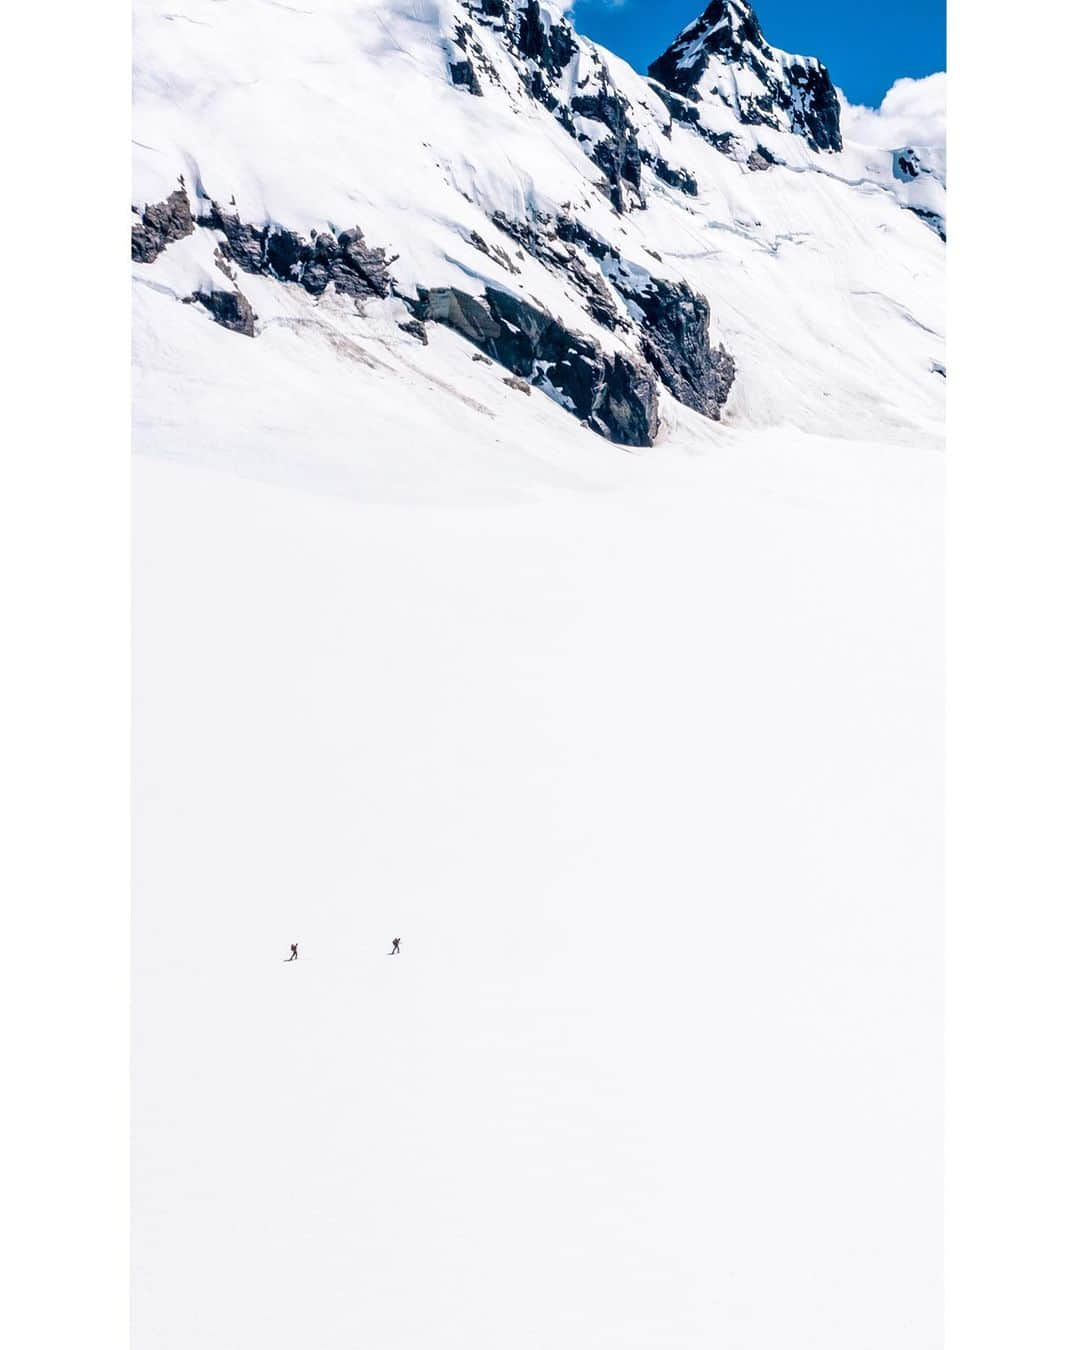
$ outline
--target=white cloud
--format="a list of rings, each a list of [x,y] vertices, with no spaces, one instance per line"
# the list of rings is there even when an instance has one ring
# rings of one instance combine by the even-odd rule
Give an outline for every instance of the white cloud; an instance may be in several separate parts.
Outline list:
[[[945,118],[946,96],[946,74],[941,72],[920,79],[902,78],[896,81],[886,94],[878,109],[849,103],[840,91],[841,125],[844,138],[854,143],[895,149],[905,146],[944,148],[946,140]]]

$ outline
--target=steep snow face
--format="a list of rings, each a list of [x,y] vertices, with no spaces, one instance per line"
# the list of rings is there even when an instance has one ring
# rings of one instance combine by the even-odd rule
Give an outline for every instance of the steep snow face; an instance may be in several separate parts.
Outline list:
[[[372,368],[342,354],[362,349],[401,374],[403,399],[448,379],[445,344],[429,342],[436,324],[450,328],[453,351],[494,363],[480,371],[493,399],[507,372],[593,431],[629,446],[666,440],[693,418],[748,427],[791,425],[819,434],[910,441],[938,440],[943,409],[943,175],[914,147],[860,143],[847,129],[843,100],[832,135],[832,85],[798,82],[821,66],[768,49],[750,10],[726,5],[696,39],[679,38],[680,60],[709,49],[699,80],[685,93],[646,78],[575,32],[560,10],[531,0],[329,0],[313,11],[246,0],[181,0],[165,15],[149,0],[137,0],[135,49],[135,204],[136,362],[142,380],[160,391],[162,338],[184,396],[135,399],[138,441],[188,453],[223,416],[219,398],[198,379],[215,321],[236,345],[255,340],[251,378],[271,402],[279,364],[266,339],[282,327],[313,347],[303,364],[314,370],[345,361],[362,394]],[[789,91],[766,119],[748,120],[749,75],[757,61]],[[295,392],[311,417],[339,381],[340,370]],[[162,398],[176,407],[163,423]]]

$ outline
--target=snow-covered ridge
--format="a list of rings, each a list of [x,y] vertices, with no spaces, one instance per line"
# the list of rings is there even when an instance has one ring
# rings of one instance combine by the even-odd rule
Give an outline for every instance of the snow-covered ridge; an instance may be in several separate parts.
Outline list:
[[[673,44],[647,80],[577,32],[559,11],[530,0],[333,0],[312,13],[250,0],[182,0],[171,14],[136,4],[135,273],[139,291],[136,350],[153,362],[154,328],[167,327],[187,353],[179,367],[197,367],[208,320],[264,345],[279,331],[337,333],[335,351],[376,342],[409,385],[417,362],[442,363],[429,342],[437,324],[452,330],[450,352],[478,351],[521,383],[547,394],[593,431],[631,446],[650,443],[687,415],[754,425],[789,423],[832,434],[909,438],[935,434],[942,408],[943,172],[913,147],[864,145],[839,130],[845,107],[820,63],[769,49],[749,8],[719,0]]]

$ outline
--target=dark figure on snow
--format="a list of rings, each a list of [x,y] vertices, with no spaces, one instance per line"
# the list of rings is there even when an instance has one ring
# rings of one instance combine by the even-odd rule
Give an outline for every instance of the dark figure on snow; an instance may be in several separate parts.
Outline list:
[[[392,941],[392,949],[389,955],[395,955],[400,954],[400,946],[401,938],[394,938]]]
[[[290,946],[290,956],[286,959],[287,963],[298,959],[298,944],[293,942]]]

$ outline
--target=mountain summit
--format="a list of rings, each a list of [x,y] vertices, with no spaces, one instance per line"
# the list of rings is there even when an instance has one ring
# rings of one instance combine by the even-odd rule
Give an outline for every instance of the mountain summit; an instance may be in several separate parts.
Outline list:
[[[754,11],[739,0],[713,0],[704,13],[678,36],[675,41],[649,68],[649,75],[671,92],[699,103],[715,98],[734,111],[743,125],[764,125],[802,135],[813,148],[823,151],[842,151],[839,100],[826,68],[815,58],[787,54],[768,46]]]

